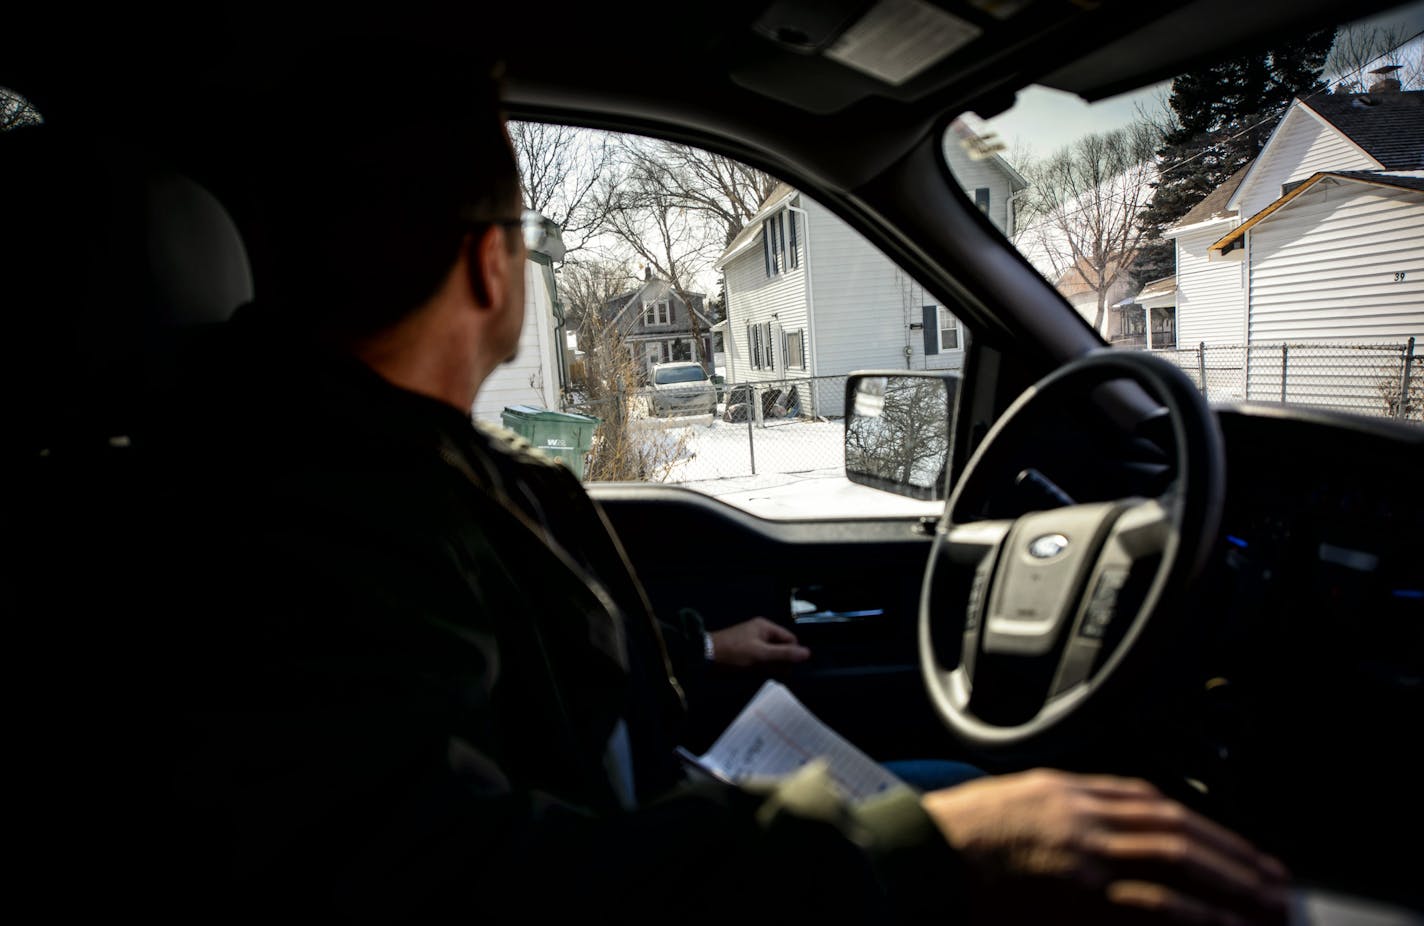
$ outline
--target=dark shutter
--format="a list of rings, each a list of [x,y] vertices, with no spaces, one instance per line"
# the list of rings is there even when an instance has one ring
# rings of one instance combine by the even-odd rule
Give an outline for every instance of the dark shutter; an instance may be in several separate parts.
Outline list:
[[[770,236],[770,221],[763,221],[763,246],[766,277],[772,276],[771,263]]]
[[[788,209],[787,213],[790,230],[789,240],[790,246],[790,266],[794,268],[799,266],[799,258],[797,252],[797,244],[798,240],[796,224],[796,214]]]
[[[990,206],[990,188],[976,188],[975,193],[975,204],[981,211],[987,214]]]
[[[776,366],[772,340],[772,326],[771,322],[766,322],[764,338],[765,350],[766,368],[774,371]]]
[[[805,329],[801,329],[799,333],[800,335],[798,341],[800,352],[801,367],[806,369],[806,340]]]
[[[924,352],[927,356],[938,354],[939,329],[938,324],[938,307],[934,305],[925,305],[923,309],[923,320]]]

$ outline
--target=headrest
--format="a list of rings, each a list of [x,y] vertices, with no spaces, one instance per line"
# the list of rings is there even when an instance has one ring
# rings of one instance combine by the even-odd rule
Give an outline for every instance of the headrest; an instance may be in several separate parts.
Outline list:
[[[179,331],[225,320],[237,307],[253,298],[252,274],[240,234],[230,215],[212,194],[188,177],[147,160],[139,151],[114,141],[73,135],[48,126],[20,128],[0,136],[0,163],[10,184],[0,222],[0,251],[5,289],[0,314],[13,362],[4,365],[5,398],[23,427],[13,436],[36,450],[56,441],[121,433],[128,410],[153,379],[155,367]]]

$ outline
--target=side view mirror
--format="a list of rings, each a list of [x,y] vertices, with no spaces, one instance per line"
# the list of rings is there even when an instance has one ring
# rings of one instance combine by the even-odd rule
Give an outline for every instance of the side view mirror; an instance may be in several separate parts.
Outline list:
[[[948,469],[953,417],[959,379],[957,374],[932,371],[857,372],[848,376],[846,399],[845,466],[849,481],[916,499],[938,500],[948,497]]]

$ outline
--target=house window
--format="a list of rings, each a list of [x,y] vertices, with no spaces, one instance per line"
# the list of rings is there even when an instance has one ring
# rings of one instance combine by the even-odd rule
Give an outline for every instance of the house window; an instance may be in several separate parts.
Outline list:
[[[976,188],[974,195],[975,204],[979,210],[987,215],[990,207],[990,188]]]
[[[800,265],[797,253],[797,230],[795,214],[784,208],[763,221],[764,262],[767,276],[772,278]]]
[[[806,367],[804,349],[804,330],[784,333],[783,353],[788,367],[802,369]]]
[[[644,325],[670,325],[670,308],[667,300],[644,303]]]
[[[1176,346],[1175,319],[1175,307],[1168,306],[1149,309],[1152,347],[1157,348],[1170,348]]]
[[[960,349],[960,340],[958,321],[944,307],[938,307],[939,348],[940,352]]]

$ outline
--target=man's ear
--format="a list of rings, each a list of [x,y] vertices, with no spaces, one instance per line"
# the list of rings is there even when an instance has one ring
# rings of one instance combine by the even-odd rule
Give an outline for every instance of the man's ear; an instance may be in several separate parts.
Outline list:
[[[481,307],[490,307],[499,304],[508,286],[508,276],[511,262],[502,229],[497,226],[488,226],[479,234],[466,236],[466,251],[472,295]]]

